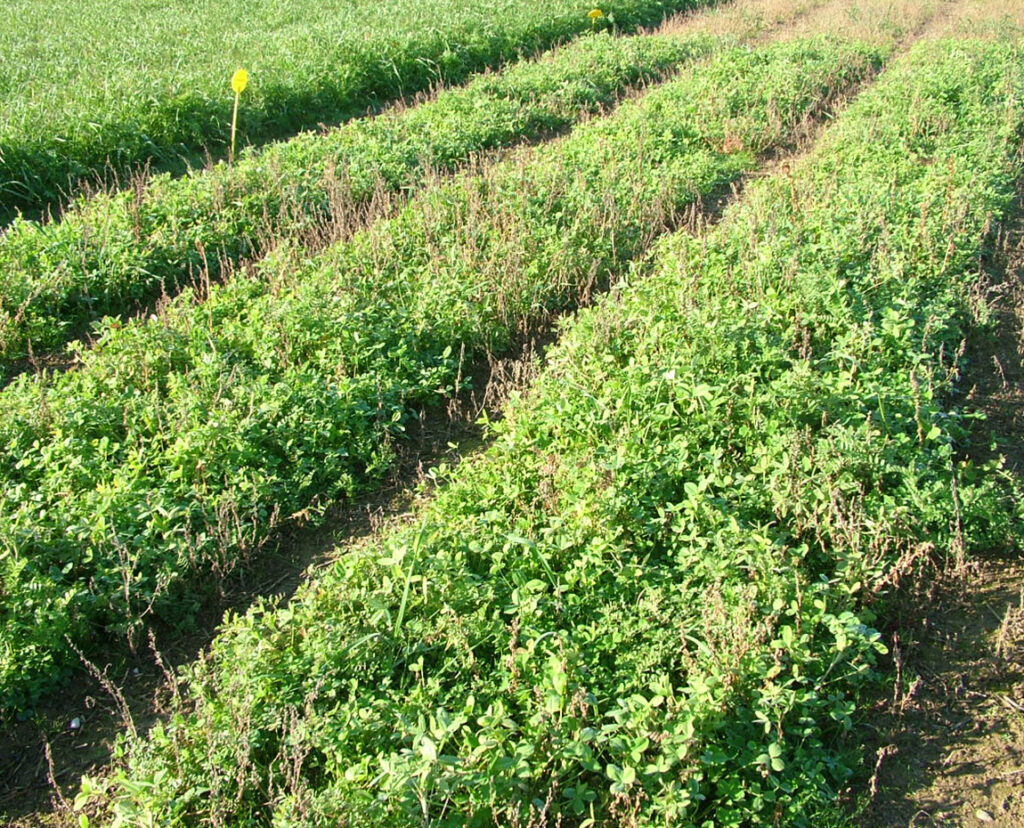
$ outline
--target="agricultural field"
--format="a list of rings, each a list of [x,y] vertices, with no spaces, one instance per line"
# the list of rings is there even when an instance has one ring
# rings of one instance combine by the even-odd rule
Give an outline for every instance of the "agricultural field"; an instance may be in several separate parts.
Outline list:
[[[26,763],[48,768],[55,810],[9,809],[14,824],[482,826],[837,826],[879,825],[878,776],[890,748],[866,749],[874,700],[888,692],[906,708],[898,622],[905,601],[983,556],[1020,557],[1024,485],[978,390],[986,340],[1008,343],[995,359],[1006,395],[1024,361],[1006,239],[1018,231],[1024,127],[1024,12],[973,0],[735,0],[628,35],[678,6],[638,1],[595,10],[577,4],[436,10],[437,29],[415,28],[413,8],[390,9],[430,72],[363,87],[380,57],[358,50],[314,56],[335,67],[330,112],[351,115],[443,80],[462,82],[341,126],[247,149],[233,162],[136,178],[132,187],[82,196],[49,221],[16,218],[0,235],[0,709],[11,788]],[[479,448],[419,472],[395,514],[317,557],[293,594],[253,589],[211,630],[210,610],[299,537],[331,532],[340,514],[371,508],[417,458],[417,435],[457,416],[467,399],[489,398],[486,367],[518,358],[517,383],[476,415]],[[49,741],[84,683],[118,710],[97,763],[62,766]],[[286,19],[308,41],[378,42],[384,5],[337,16],[323,3],[314,17]],[[125,700],[130,675],[149,665],[162,677],[140,709]],[[299,129],[266,97],[260,140]],[[200,640],[201,653],[167,664],[158,643]],[[1024,804],[1009,797],[987,817],[1013,825]],[[436,34],[459,59],[441,72],[430,50]],[[195,146],[216,154],[223,136],[194,133]]]
[[[410,194],[444,171],[468,163],[475,154],[549,136],[611,104],[632,89],[676,71],[684,63],[710,53],[718,38],[657,36],[617,39],[602,33],[496,74],[485,75],[412,108],[393,110],[376,118],[355,120],[325,135],[308,133],[246,155],[233,165],[222,164],[177,179],[165,174],[147,180],[146,186],[82,200],[55,222],[15,221],[0,238],[0,378],[32,354],[52,352],[105,315],[124,315],[157,296],[172,294],[198,277],[215,278],[241,258],[253,258],[264,244],[280,245],[285,238],[304,239],[308,248],[328,225],[333,233],[350,232],[394,193]]]
[[[233,98],[228,81],[237,67],[246,67],[251,77],[240,121],[244,141],[254,143],[340,121],[440,83],[456,82],[473,72],[547,47],[591,29],[587,6],[576,0],[510,0],[467,3],[450,0],[279,0],[254,4],[218,0],[198,3],[187,0],[120,4],[114,14],[106,0],[13,0],[5,4],[5,23],[0,38],[0,221],[8,221],[17,210],[34,212],[57,207],[84,182],[93,185],[127,176],[145,164],[180,168],[182,161],[226,153]],[[616,0],[593,28],[624,30],[657,23],[667,14],[693,6],[693,0]]]
[[[869,73],[880,57],[870,49],[803,40],[757,50],[723,49],[710,59],[563,139],[513,155],[481,173],[467,172],[413,200],[404,210],[306,261],[279,249],[250,273],[167,302],[160,315],[122,324],[111,320],[93,348],[78,350],[76,369],[61,374],[23,375],[0,392],[0,440],[5,456],[0,488],[6,590],[0,605],[12,641],[0,660],[0,704],[26,704],[77,659],[64,637],[80,648],[97,624],[128,632],[148,612],[175,623],[186,619],[195,596],[187,584],[227,570],[263,541],[280,518],[365,489],[388,467],[391,442],[418,413],[457,390],[466,363],[509,348],[514,337],[616,280],[679,210],[751,168],[757,152],[782,140],[823,99]]]

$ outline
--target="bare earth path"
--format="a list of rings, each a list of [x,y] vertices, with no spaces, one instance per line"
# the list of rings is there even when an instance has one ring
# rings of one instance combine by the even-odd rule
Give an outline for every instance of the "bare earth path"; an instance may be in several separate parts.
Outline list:
[[[864,828],[888,826],[994,826],[1016,828],[1024,824],[1024,576],[1020,560],[993,559],[976,562],[943,585],[928,605],[928,614],[900,634],[902,685],[873,717],[881,742],[876,751],[876,797],[861,818]]]

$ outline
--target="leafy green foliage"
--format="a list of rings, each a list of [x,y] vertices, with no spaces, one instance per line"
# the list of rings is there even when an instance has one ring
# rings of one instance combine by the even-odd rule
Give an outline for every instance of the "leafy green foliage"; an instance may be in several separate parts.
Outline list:
[[[116,15],[103,0],[63,0],[57,3],[15,0],[5,4],[5,25],[0,37],[0,194],[5,222],[15,209],[32,210],[58,203],[78,181],[129,171],[148,161],[179,168],[181,155],[195,160],[202,152],[226,150],[233,98],[228,80],[239,65],[248,68],[252,81],[245,93],[238,129],[245,140],[255,143],[361,115],[383,103],[430,88],[433,84],[458,82],[472,72],[535,52],[589,30],[588,7],[577,0],[489,0],[467,3],[454,0],[267,0],[256,5],[231,2],[140,4],[119,7]],[[608,25],[622,30],[659,23],[665,15],[694,6],[693,0],[616,0],[608,5]]]
[[[513,405],[486,456],[463,464],[411,527],[394,529],[377,548],[353,548],[286,607],[262,606],[229,621],[210,655],[186,671],[187,700],[169,723],[126,745],[128,766],[102,790],[89,787],[126,824],[412,825],[599,824],[696,826],[805,825],[850,773],[840,743],[856,712],[853,691],[866,680],[882,643],[870,624],[886,585],[916,557],[1009,541],[1015,531],[994,468],[973,469],[953,453],[964,434],[964,418],[946,402],[957,377],[955,361],[990,220],[1006,213],[1020,166],[1017,150],[1024,117],[1024,70],[1018,49],[989,42],[921,44],[863,93],[806,160],[755,185],[706,239],[674,235],[619,290],[570,322],[535,388]]]
[[[128,324],[109,319],[96,348],[79,350],[76,370],[20,377],[0,393],[0,562],[5,568],[0,614],[6,649],[0,653],[0,701],[10,709],[52,686],[69,659],[63,632],[85,648],[93,632],[132,632],[149,612],[186,625],[200,587],[258,550],[280,520],[373,484],[390,460],[391,443],[420,408],[441,401],[459,382],[462,360],[504,348],[516,337],[617,279],[679,209],[749,169],[757,152],[783,139],[830,95],[870,72],[878,58],[869,48],[819,40],[756,49],[730,49],[558,141],[519,153],[479,175],[464,174],[415,198],[404,211],[307,262],[282,250],[252,273],[170,301],[159,317]],[[65,619],[63,629],[44,624],[48,613]]]
[[[356,120],[325,135],[310,133],[247,155],[232,167],[223,164],[179,178],[157,175],[145,187],[81,200],[55,223],[16,220],[0,238],[0,355],[6,362],[58,347],[101,316],[133,310],[141,300],[175,292],[182,286],[204,278],[216,278],[226,264],[256,255],[266,239],[296,238],[315,230],[333,215],[341,222],[385,191],[415,191],[436,172],[464,164],[474,153],[552,134],[612,103],[630,87],[666,76],[686,62],[710,52],[720,41],[707,37],[675,38],[650,35],[631,38],[585,37],[535,61],[514,64],[503,72],[480,76],[461,89],[442,92],[436,100],[369,119]]]

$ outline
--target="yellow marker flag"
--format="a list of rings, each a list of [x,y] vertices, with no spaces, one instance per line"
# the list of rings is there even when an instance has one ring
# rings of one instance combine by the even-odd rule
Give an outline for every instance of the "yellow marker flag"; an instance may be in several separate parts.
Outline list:
[[[228,160],[229,165],[233,163],[235,151],[235,144],[237,120],[240,95],[246,89],[249,77],[248,73],[245,69],[239,68],[233,74],[231,80],[231,86],[235,94],[234,106],[233,110],[231,126],[230,146]]]
[[[247,72],[244,68],[236,70],[231,79],[231,87],[236,94],[241,94],[247,87],[249,77]]]

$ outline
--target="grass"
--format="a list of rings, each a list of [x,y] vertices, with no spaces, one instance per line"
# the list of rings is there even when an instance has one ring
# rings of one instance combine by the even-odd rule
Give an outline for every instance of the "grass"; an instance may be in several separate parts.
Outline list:
[[[458,82],[470,73],[536,51],[590,30],[589,7],[575,0],[491,0],[469,4],[447,0],[369,2],[279,0],[247,5],[226,1],[128,4],[112,14],[106,0],[13,0],[5,5],[5,25],[0,35],[0,220],[8,221],[16,210],[36,212],[62,204],[80,183],[115,180],[145,163],[181,170],[183,160],[196,162],[207,152],[219,157],[226,153],[233,98],[229,82],[237,67],[247,67],[252,79],[242,101],[239,128],[242,141],[256,143],[360,115],[396,98],[412,95],[439,83]],[[625,29],[658,23],[665,15],[692,6],[690,0],[614,0],[600,25]]]

